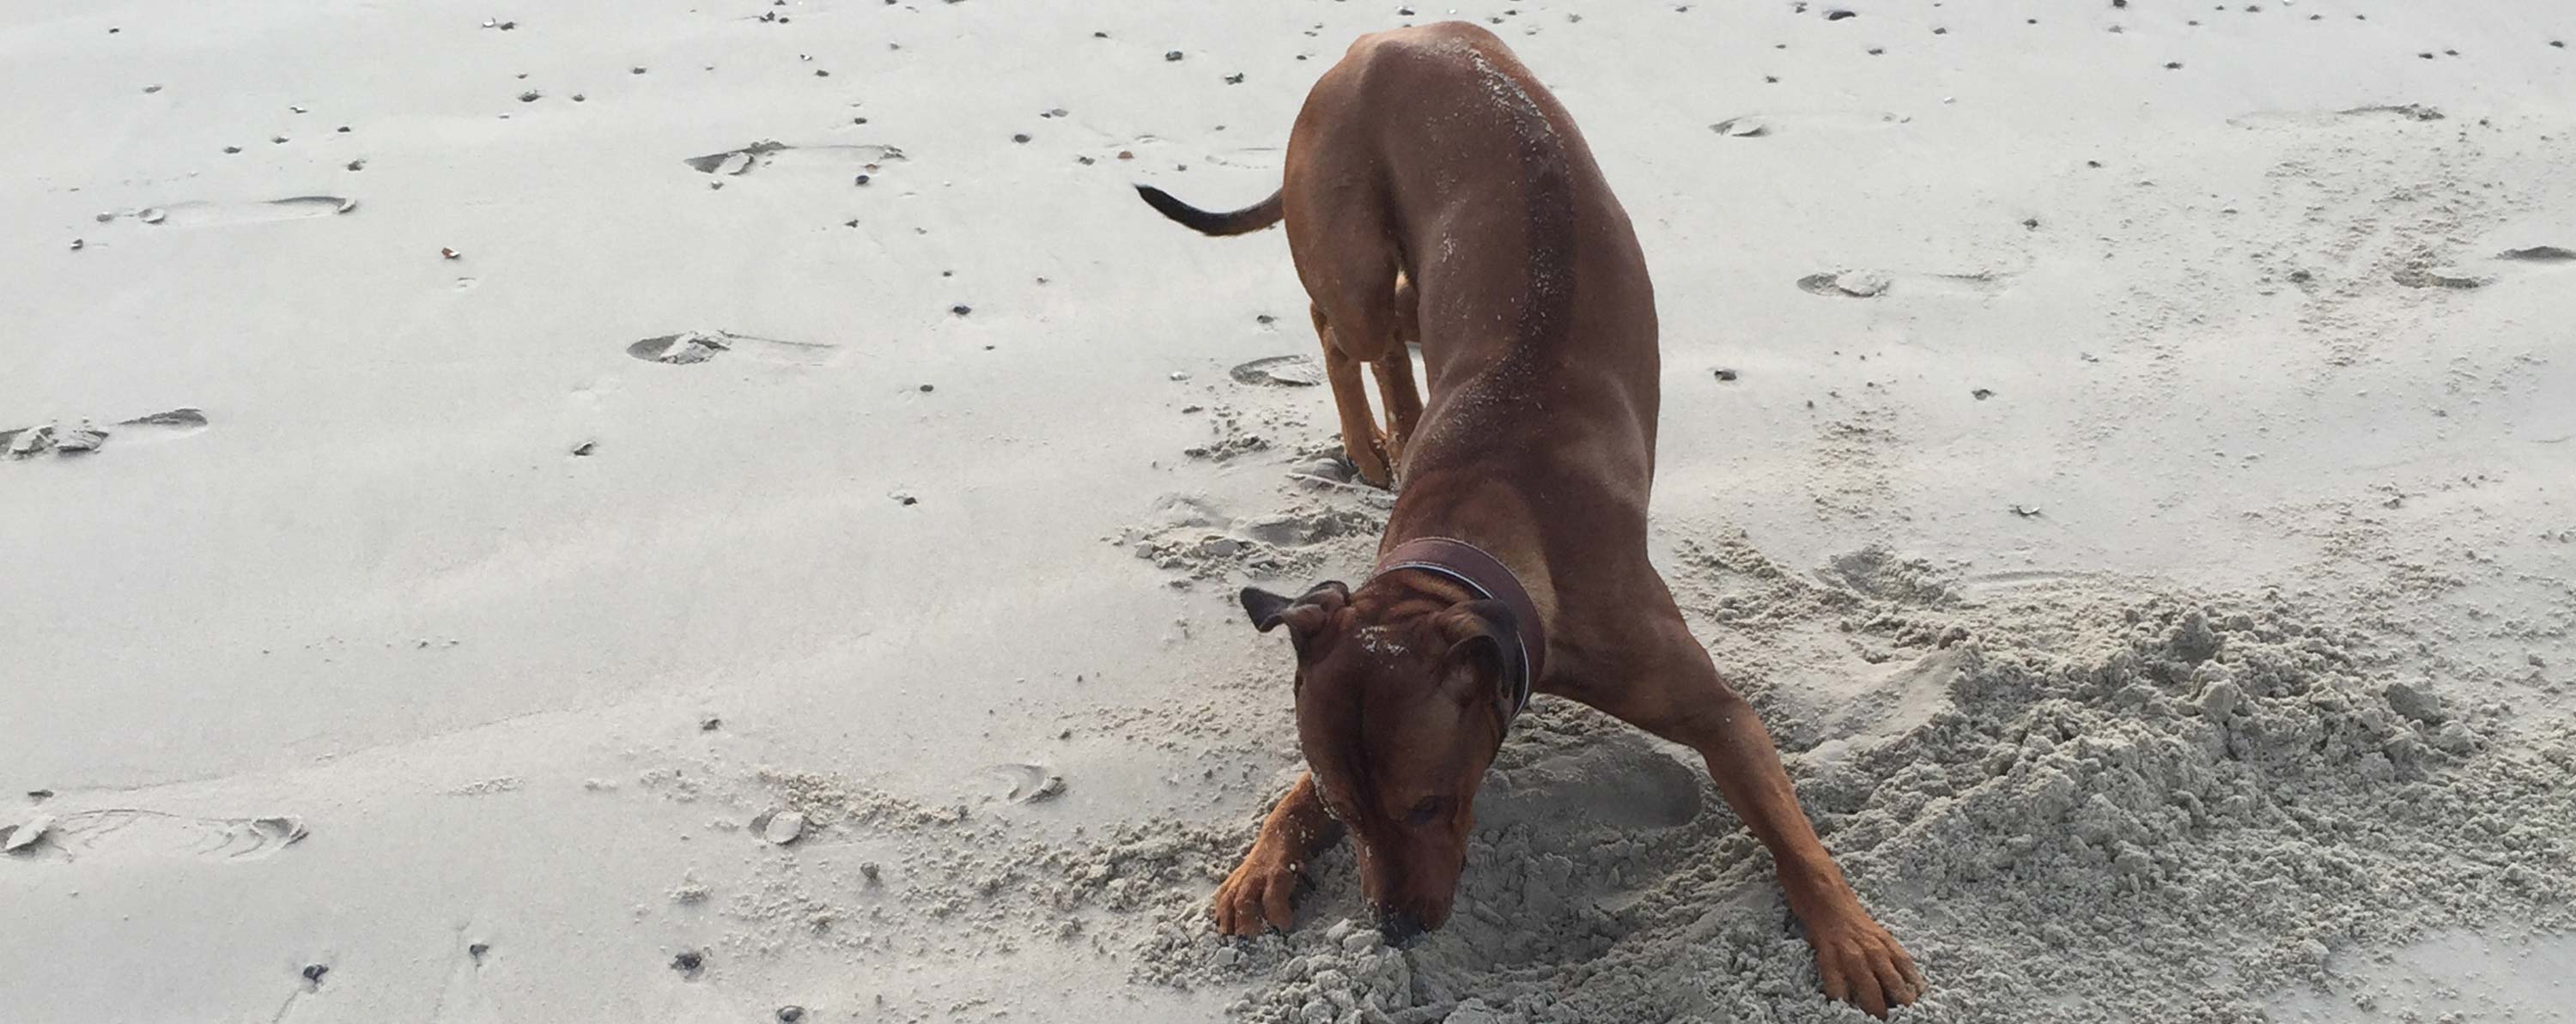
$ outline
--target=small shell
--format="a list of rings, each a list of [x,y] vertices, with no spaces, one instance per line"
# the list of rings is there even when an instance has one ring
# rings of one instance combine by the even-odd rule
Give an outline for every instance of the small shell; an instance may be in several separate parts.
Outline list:
[[[45,814],[38,814],[11,828],[0,829],[0,853],[16,853],[34,846],[54,825],[55,817]]]
[[[799,812],[789,810],[769,813],[754,822],[755,828],[762,839],[775,845],[789,845],[801,837],[805,824],[805,817]]]

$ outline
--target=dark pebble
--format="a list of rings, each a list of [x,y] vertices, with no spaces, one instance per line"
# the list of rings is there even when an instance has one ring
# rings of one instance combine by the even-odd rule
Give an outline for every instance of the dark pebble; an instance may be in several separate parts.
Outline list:
[[[301,975],[307,982],[318,986],[330,969],[328,965],[316,963],[305,966],[301,971]]]
[[[2166,69],[2173,70],[2181,69],[2184,65],[2180,62],[2177,61],[2173,62],[2167,62],[2164,66]]]
[[[779,1008],[776,1012],[776,1019],[783,1024],[798,1024],[806,1015],[805,1009],[800,1006],[788,1005]]]
[[[1826,20],[1833,21],[1842,20],[1857,17],[1857,12],[1845,9],[1836,9],[1826,12]]]
[[[467,951],[472,959],[479,963],[490,948],[489,944],[479,942],[468,945]]]
[[[1178,50],[1172,50],[1165,53],[1165,60],[1175,62],[1182,60],[1184,56],[1183,52]]]
[[[1237,72],[1233,74],[1227,75],[1224,80],[1228,84],[1241,84],[1245,79],[1245,74]]]
[[[716,731],[721,728],[722,722],[721,717],[709,717],[701,721],[700,725],[701,731]]]
[[[1012,138],[1012,142],[1023,144],[1028,143],[1032,137],[1025,133],[1015,133]]]
[[[679,953],[671,963],[671,968],[693,978],[703,968],[704,958],[702,953],[693,950]]]
[[[1990,389],[1982,388],[1978,388],[1971,391],[1973,398],[1980,401],[1986,400],[1992,397],[1995,393]]]
[[[854,184],[860,186],[866,186],[871,180],[871,176],[863,173],[856,176],[854,180]]]
[[[964,304],[958,304],[951,307],[950,312],[954,315],[962,317],[971,314],[972,310],[971,306]]]
[[[236,154],[242,151],[241,146],[225,146],[222,151],[228,154]]]
[[[533,102],[541,98],[541,92],[534,90],[528,90],[521,93],[518,97],[519,101],[525,103]]]
[[[1721,369],[1714,370],[1715,379],[1722,382],[1733,382],[1739,378],[1739,372],[1733,369]]]
[[[934,385],[925,383],[918,386],[918,390],[923,393],[930,393],[935,390]]]

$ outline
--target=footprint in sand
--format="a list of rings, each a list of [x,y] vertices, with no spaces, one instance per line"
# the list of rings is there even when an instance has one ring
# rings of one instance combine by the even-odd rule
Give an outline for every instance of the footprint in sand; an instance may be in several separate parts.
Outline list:
[[[2393,273],[2392,278],[2399,285],[2411,288],[2425,289],[2438,288],[2460,290],[2470,290],[2484,287],[2495,280],[2491,277],[2468,273],[2457,268],[2446,266],[2408,266]]]
[[[182,857],[213,861],[243,861],[268,857],[307,836],[301,820],[287,815],[244,818],[200,818],[139,809],[117,808],[65,814],[45,821],[23,822],[0,832],[0,846],[11,847],[11,858],[38,859],[50,854],[69,861],[89,857],[135,856]],[[37,833],[30,842],[24,833],[32,828]]]
[[[2459,290],[2479,289],[2498,282],[2498,277],[2480,274],[2455,265],[2426,262],[2407,266],[2392,275],[2397,284],[2412,288],[2443,288]],[[2552,245],[2539,245],[2505,250],[2494,255],[2494,260],[2521,265],[2562,266],[2576,262],[2576,250]]]
[[[2246,128],[2282,128],[2311,127],[2379,120],[2398,122],[2426,122],[2443,120],[2446,116],[2437,108],[2420,104],[2384,104],[2363,106],[2332,111],[2259,111],[2228,118],[2228,124]]]
[[[627,346],[628,354],[644,361],[681,365],[704,363],[719,358],[744,358],[781,365],[818,366],[828,363],[836,351],[836,346],[819,343],[796,342],[745,335],[719,330],[699,330],[646,338]]]
[[[1857,111],[1829,112],[1750,114],[1729,118],[1710,125],[1711,130],[1721,136],[1731,138],[1755,138],[1816,130],[1833,131],[1870,130],[1900,126],[1911,119],[1894,113]]]
[[[1798,279],[1797,286],[1810,294],[1839,298],[1874,298],[1893,293],[1959,296],[1990,296],[2007,291],[2012,274],[1998,272],[1905,274],[1871,270],[1843,270],[1815,273]]]
[[[272,222],[340,215],[357,209],[357,200],[337,196],[308,195],[258,202],[228,202],[188,201],[130,211],[123,215],[148,225],[175,227],[198,227]]]
[[[844,174],[873,169],[880,163],[907,159],[901,149],[888,145],[829,144],[809,146],[796,146],[769,140],[762,140],[741,148],[684,159],[686,165],[701,173],[726,177],[738,177],[774,167],[789,170],[806,170]]]
[[[1301,355],[1283,355],[1261,358],[1237,365],[1229,370],[1229,376],[1237,382],[1254,386],[1309,387],[1323,383],[1325,379],[1320,362],[1312,357]]]
[[[987,767],[982,774],[989,790],[1006,802],[1023,804],[1040,802],[1061,795],[1067,787],[1063,777],[1042,765],[1027,763],[1008,763]]]
[[[2563,264],[2576,263],[2576,249],[2550,245],[2541,245],[2528,247],[2509,249],[2497,254],[2496,259],[2521,263],[2546,264]]]
[[[111,428],[99,427],[86,420],[73,424],[54,423],[0,431],[0,458],[22,460],[50,453],[62,457],[75,457],[93,453],[113,438],[141,441],[191,435],[204,429],[209,421],[200,409],[182,408],[117,422]]]

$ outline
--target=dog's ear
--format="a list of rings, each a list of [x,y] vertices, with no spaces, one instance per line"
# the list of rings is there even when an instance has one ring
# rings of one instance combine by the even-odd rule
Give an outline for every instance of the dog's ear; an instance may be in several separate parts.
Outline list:
[[[1347,604],[1349,595],[1347,587],[1338,581],[1328,581],[1317,585],[1295,600],[1254,587],[1247,587],[1240,594],[1241,603],[1256,628],[1265,633],[1283,625],[1288,627],[1291,639],[1301,658],[1307,654],[1310,642],[1330,620],[1332,615]]]
[[[1464,704],[1479,701],[1497,701],[1507,717],[1518,701],[1518,680],[1524,669],[1522,649],[1514,616],[1508,605],[1495,599],[1464,602],[1440,613],[1437,623],[1450,646],[1442,661],[1442,687]]]

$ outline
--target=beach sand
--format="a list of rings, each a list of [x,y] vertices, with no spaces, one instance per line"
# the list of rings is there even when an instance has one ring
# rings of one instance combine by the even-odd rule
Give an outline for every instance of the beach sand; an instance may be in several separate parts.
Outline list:
[[[1360,32],[1455,15],[1502,35],[1572,111],[1634,220],[1656,279],[1665,354],[1655,557],[1720,664],[1765,710],[1827,843],[1932,982],[1919,1021],[2565,1020],[2576,953],[2576,215],[2576,9],[2550,2],[2161,4],[1277,4],[574,0],[534,5],[18,1],[0,15],[0,324],[0,871],[0,1020],[63,1021],[1683,1021],[1859,1019],[1825,1001],[1762,855],[1684,753],[1543,697],[1488,780],[1458,923],[1401,953],[1367,932],[1346,853],[1325,860],[1292,935],[1220,944],[1201,907],[1296,768],[1285,644],[1246,627],[1233,591],[1363,575],[1390,498],[1344,478],[1283,237],[1198,238],[1137,203],[1132,181],[1226,209],[1276,188],[1287,127],[1310,82]]]

